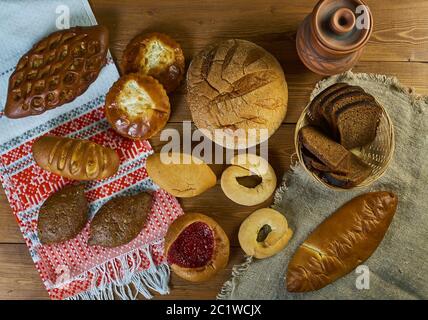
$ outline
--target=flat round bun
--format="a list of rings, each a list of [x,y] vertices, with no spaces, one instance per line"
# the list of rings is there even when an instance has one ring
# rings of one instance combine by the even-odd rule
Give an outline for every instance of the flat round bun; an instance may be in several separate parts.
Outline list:
[[[106,96],[105,111],[107,119],[115,131],[121,135],[133,139],[148,139],[160,131],[166,124],[170,115],[170,104],[169,99],[163,87],[157,80],[152,77],[134,73],[123,76],[117,81],[113,85]]]
[[[264,208],[255,211],[248,217],[243,222],[240,227],[238,237],[240,245],[243,250],[246,254],[254,257],[260,259],[266,258],[274,255],[283,249],[287,244],[292,236],[293,232],[288,226],[287,220],[282,214],[275,210],[270,208]]]
[[[221,188],[227,197],[236,203],[247,206],[252,206],[260,204],[269,199],[275,190],[277,182],[277,178],[273,169],[265,159],[254,154],[238,154],[231,159],[231,164],[227,169],[223,171],[221,178]],[[256,175],[261,178],[261,182],[257,186],[249,188],[239,183],[238,178],[251,176]]]
[[[229,239],[224,231],[216,221],[205,215],[197,213],[186,213],[175,220],[169,228],[165,238],[165,252],[169,263],[173,272],[180,277],[186,280],[194,282],[199,282],[207,280],[226,267],[229,259],[230,247]]]
[[[169,93],[176,89],[180,83],[183,77],[185,68],[185,60],[183,52],[179,44],[167,35],[160,33],[149,33],[136,36],[127,46],[122,57],[122,69],[125,74],[137,72],[145,75],[149,75],[155,78],[164,86],[165,90]]]
[[[210,46],[203,50],[192,60],[187,73],[187,100],[194,122],[199,129],[212,140],[218,144],[230,148],[239,149],[254,146],[269,138],[278,128],[286,115],[288,98],[288,88],[282,68],[276,59],[269,53],[258,45],[245,40],[231,39]],[[262,134],[259,129],[266,129]]]

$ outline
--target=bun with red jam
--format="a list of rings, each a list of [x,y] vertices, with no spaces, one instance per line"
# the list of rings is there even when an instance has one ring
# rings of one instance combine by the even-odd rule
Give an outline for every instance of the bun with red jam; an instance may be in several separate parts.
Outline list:
[[[179,217],[173,222],[168,231],[165,240],[165,250],[168,262],[175,274],[184,279],[194,282],[201,282],[209,279],[222,269],[226,267],[229,257],[230,246],[228,237],[218,223],[209,217],[205,215],[197,213],[188,213]]]

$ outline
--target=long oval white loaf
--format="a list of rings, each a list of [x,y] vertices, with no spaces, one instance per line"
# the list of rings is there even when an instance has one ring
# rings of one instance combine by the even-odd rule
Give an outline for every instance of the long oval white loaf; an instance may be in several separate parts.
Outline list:
[[[287,290],[291,292],[304,292],[317,290],[322,288],[348,273],[371,256],[382,240],[391,222],[396,210],[398,199],[396,195],[390,192],[374,192],[359,196],[346,203],[316,228],[296,251],[288,266],[286,281]]]

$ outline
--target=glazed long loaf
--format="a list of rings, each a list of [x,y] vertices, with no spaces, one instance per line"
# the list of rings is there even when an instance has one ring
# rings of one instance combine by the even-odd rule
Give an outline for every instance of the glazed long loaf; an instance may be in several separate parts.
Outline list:
[[[356,197],[344,205],[317,227],[297,250],[288,266],[286,283],[288,292],[306,292],[320,289],[348,273],[371,256],[382,240],[391,222],[396,210],[398,200],[396,195],[390,192],[373,192]]]
[[[75,180],[94,180],[106,178],[116,173],[118,169],[120,161],[116,152],[112,149],[104,147],[91,141],[61,137],[51,136],[43,136],[34,143],[32,149],[34,158],[38,165],[44,169],[64,177]]]

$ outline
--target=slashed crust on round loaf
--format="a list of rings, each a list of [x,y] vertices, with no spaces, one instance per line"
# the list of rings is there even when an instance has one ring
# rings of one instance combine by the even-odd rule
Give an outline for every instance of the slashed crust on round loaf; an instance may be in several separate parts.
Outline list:
[[[187,100],[194,122],[199,129],[207,129],[211,135],[215,129],[222,129],[232,131],[239,129],[267,129],[270,137],[280,125],[286,114],[288,98],[288,90],[283,71],[277,60],[268,52],[255,44],[245,40],[231,39],[208,47],[197,55],[192,61],[187,74]],[[260,136],[257,132],[256,141],[253,145],[260,143]],[[240,148],[236,144],[228,147]],[[223,145],[223,142],[215,141]]]

